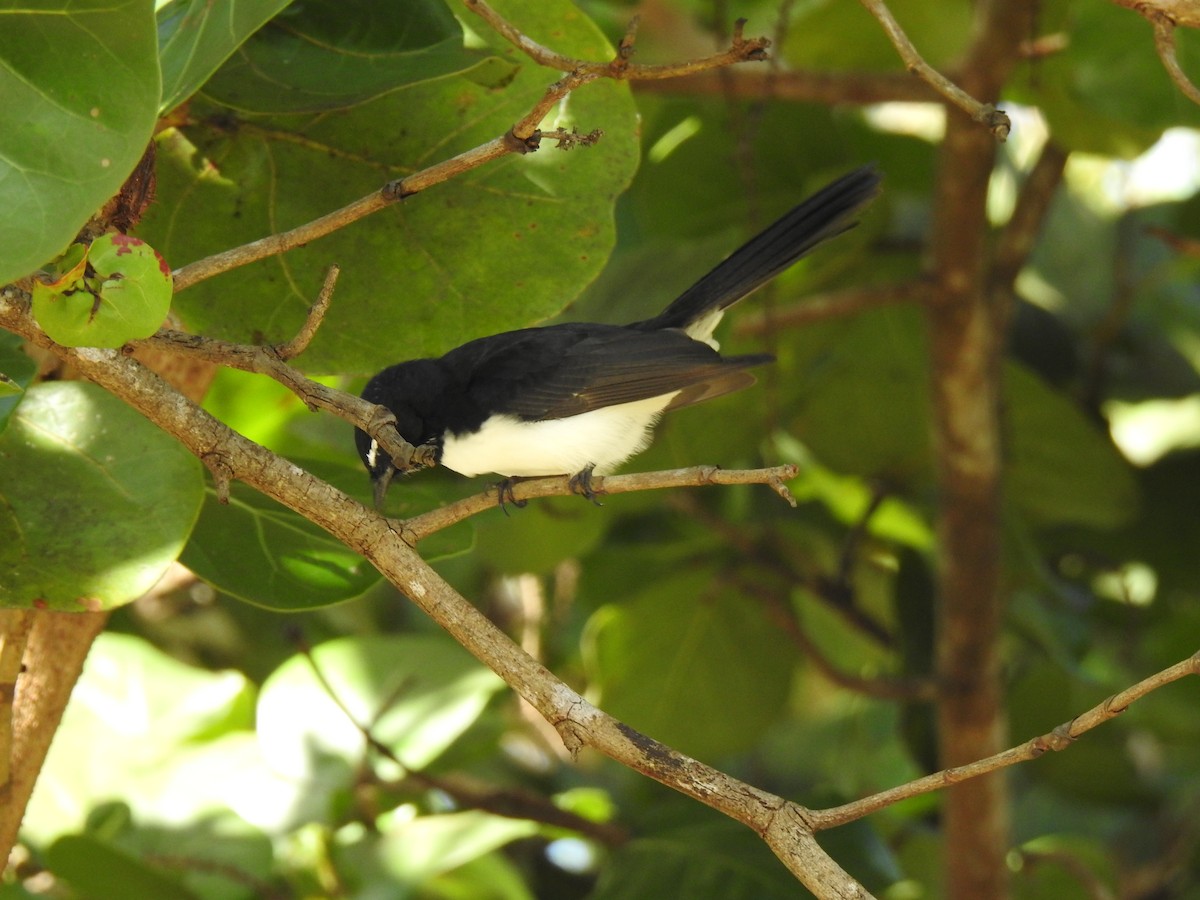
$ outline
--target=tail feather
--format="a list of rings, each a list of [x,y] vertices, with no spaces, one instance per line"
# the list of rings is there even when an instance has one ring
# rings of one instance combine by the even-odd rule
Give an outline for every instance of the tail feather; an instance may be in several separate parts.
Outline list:
[[[854,227],[853,217],[878,196],[882,175],[872,166],[863,166],[836,180],[805,200],[761,233],[750,240],[684,292],[656,317],[632,325],[646,330],[672,328],[691,331],[688,326],[708,318],[698,330],[709,332],[692,336],[705,341],[720,317],[720,312],[778,275],[820,244]]]

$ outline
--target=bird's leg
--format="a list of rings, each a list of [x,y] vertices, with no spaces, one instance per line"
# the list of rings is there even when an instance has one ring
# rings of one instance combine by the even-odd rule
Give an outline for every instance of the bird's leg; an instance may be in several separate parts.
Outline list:
[[[601,502],[596,499],[597,494],[592,485],[592,480],[595,463],[588,465],[569,479],[568,486],[572,492],[581,496],[598,506],[603,506]]]

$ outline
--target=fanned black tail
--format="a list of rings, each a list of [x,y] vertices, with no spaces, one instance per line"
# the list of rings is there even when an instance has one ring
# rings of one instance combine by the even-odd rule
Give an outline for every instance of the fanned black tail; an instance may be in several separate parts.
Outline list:
[[[821,243],[845,232],[857,224],[852,218],[878,196],[882,176],[873,166],[864,166],[854,170],[813,194],[761,233],[750,240],[685,291],[656,317],[631,325],[640,329],[685,329],[708,313],[725,309],[782,272]]]

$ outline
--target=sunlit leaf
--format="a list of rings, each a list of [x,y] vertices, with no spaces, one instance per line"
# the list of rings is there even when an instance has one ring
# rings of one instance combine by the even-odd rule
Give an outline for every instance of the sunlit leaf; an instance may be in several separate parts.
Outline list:
[[[183,664],[134,636],[103,633],[95,642],[42,771],[23,825],[26,834],[43,843],[81,827],[92,807],[114,799],[128,802],[139,817],[183,816],[185,810],[210,810],[221,795],[213,782],[175,777],[187,754],[231,734],[247,734],[253,723],[254,690],[245,677],[233,671],[211,672]],[[239,769],[235,755],[227,752],[221,761],[227,778]]]
[[[267,760],[280,773],[293,778],[307,777],[334,759],[347,780],[364,752],[364,737],[355,723],[370,727],[373,738],[387,745],[405,765],[417,768],[428,765],[471,725],[503,683],[450,639],[438,636],[382,636],[346,638],[320,645],[312,650],[312,663],[300,656],[289,660],[264,683],[258,710],[259,735]],[[313,673],[313,664],[320,670],[324,683]],[[330,691],[355,719],[348,717]]]
[[[0,606],[36,606],[69,611],[112,608],[134,599],[149,589],[178,555],[193,526],[203,495],[200,464],[184,447],[103,389],[79,381],[41,384],[29,390],[0,438]]]

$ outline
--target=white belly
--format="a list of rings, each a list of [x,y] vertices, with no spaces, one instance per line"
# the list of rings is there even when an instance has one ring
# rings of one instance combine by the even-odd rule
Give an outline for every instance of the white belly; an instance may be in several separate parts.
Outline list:
[[[440,464],[468,477],[490,472],[506,476],[573,475],[594,464],[596,474],[606,474],[649,444],[654,424],[677,392],[657,397],[598,409],[571,418],[529,422],[507,415],[492,416],[476,433],[459,437],[446,435]]]

